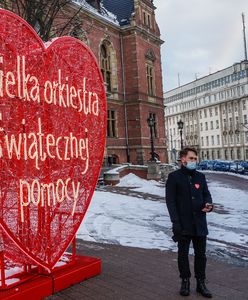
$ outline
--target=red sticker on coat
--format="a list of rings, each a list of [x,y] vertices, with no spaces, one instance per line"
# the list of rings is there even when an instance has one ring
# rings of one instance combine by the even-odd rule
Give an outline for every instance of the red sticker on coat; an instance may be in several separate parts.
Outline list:
[[[200,188],[200,184],[195,184],[195,188],[198,189]]]

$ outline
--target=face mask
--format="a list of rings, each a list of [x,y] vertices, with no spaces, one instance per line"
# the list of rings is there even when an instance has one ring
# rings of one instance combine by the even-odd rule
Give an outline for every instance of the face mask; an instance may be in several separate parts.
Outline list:
[[[188,163],[187,161],[186,168],[190,170],[195,170],[197,165],[196,162],[189,161]]]

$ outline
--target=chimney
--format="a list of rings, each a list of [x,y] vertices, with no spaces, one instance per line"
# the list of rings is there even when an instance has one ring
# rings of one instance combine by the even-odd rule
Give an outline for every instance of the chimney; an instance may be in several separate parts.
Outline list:
[[[87,2],[88,3],[99,11],[100,9],[100,4],[101,0],[86,0]]]

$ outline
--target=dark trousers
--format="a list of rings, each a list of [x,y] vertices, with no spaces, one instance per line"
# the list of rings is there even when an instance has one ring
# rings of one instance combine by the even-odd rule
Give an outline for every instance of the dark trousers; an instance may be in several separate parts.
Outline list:
[[[194,268],[195,278],[201,279],[205,279],[206,260],[206,236],[184,236],[183,239],[178,240],[178,266],[181,279],[182,278],[190,278],[191,276],[190,268],[189,263],[189,249],[191,241],[192,241],[195,255],[194,258]]]

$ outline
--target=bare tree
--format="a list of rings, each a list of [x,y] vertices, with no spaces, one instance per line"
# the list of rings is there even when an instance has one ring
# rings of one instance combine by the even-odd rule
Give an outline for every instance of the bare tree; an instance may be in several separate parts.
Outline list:
[[[42,40],[46,41],[54,37],[59,36],[73,32],[83,24],[80,18],[80,12],[82,8],[81,6],[77,6],[72,0],[0,0],[0,6],[3,8],[14,12],[20,16],[28,22],[36,31],[42,39]]]

